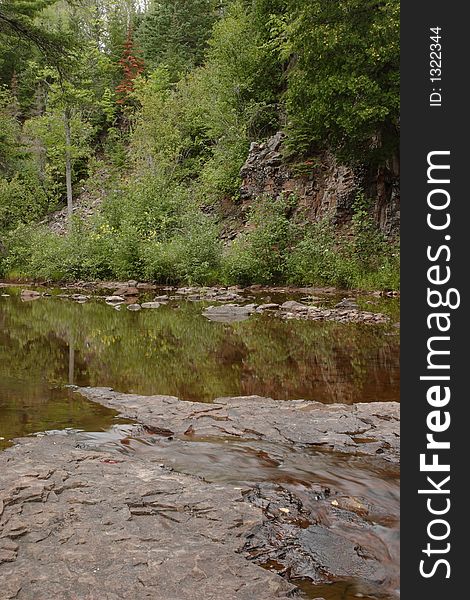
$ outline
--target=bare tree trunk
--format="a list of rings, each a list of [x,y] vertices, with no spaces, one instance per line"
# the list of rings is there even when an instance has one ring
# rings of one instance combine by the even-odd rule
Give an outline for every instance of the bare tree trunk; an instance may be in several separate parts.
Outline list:
[[[70,335],[69,348],[69,353],[68,376],[68,380],[70,385],[74,384],[75,359],[75,353],[73,337],[71,336]]]
[[[47,156],[46,149],[38,136],[33,141],[33,150],[36,157],[38,176],[41,183],[44,184],[46,175],[46,164]],[[41,116],[45,113],[45,108],[47,95],[43,85],[40,81],[36,87],[35,96],[35,104],[33,110],[33,116]]]
[[[69,223],[69,225],[73,214],[73,203],[72,180],[72,170],[71,147],[71,130],[70,121],[71,119],[70,110],[67,106],[64,111],[64,119],[65,135],[66,145],[65,150],[66,172],[67,207],[67,212]]]

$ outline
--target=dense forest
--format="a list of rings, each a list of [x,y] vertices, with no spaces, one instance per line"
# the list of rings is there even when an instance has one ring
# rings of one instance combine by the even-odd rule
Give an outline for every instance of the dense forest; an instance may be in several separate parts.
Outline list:
[[[383,235],[374,220],[371,209],[374,199],[365,189],[357,188],[349,225],[340,229],[328,216],[316,221],[305,217],[305,208],[294,193],[271,197],[267,193],[246,204],[240,196],[240,171],[254,142],[260,144],[282,130],[282,161],[301,177],[327,153],[359,172],[398,163],[399,130],[399,0],[0,0],[0,277],[48,280],[109,279],[141,279],[164,283],[257,283],[330,284],[353,287],[398,288],[398,238]],[[54,231],[52,215],[64,214],[64,229]],[[227,222],[235,223],[232,234],[227,235]]]

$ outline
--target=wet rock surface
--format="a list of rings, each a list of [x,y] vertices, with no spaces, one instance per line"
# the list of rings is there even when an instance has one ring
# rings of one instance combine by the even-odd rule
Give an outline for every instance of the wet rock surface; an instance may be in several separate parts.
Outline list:
[[[75,449],[76,438],[51,437],[26,441],[0,455],[1,480],[0,487],[0,597],[4,600],[101,599],[137,599],[167,600],[236,598],[249,600],[293,597],[294,585],[246,560],[239,551],[247,532],[262,521],[262,510],[242,501],[240,491],[227,486],[208,484],[198,478],[169,471],[150,461],[100,452]]]
[[[107,388],[79,388],[79,392],[88,399],[119,411],[122,416],[133,419],[152,427],[169,430],[175,435],[189,434],[200,436],[231,436],[237,439],[257,439],[276,442],[298,444],[342,452],[350,452],[381,457],[385,460],[396,463],[399,459],[399,404],[394,402],[380,403],[335,404],[327,405],[316,402],[297,400],[281,402],[257,396],[218,398],[209,404],[185,401],[171,396],[143,396],[117,393]]]
[[[339,451],[353,460],[364,461],[373,476],[380,471],[397,476],[399,412],[395,402],[329,406],[303,400],[280,402],[258,397],[220,398],[206,405],[166,396],[141,396],[120,394],[104,388],[78,388],[80,394],[138,420],[157,445],[144,444],[145,452],[129,452],[127,440],[119,453],[109,445],[86,441],[84,434],[50,435],[37,439],[22,439],[17,445],[0,454],[0,587],[2,599],[36,600],[89,598],[173,600],[223,598],[245,600],[301,597],[294,584],[297,578],[308,578],[314,583],[338,581],[351,577],[375,597],[393,598],[397,580],[396,542],[382,534],[398,518],[371,497],[334,488],[323,475],[316,484],[311,479],[322,460],[318,452]],[[248,444],[254,458],[268,470],[297,460],[288,453],[299,450],[299,472],[313,471],[303,482],[286,472],[280,480],[253,483],[252,477],[236,476],[230,478],[201,473],[188,473],[188,464],[175,470],[166,459],[185,448],[197,464],[199,450],[209,440],[218,441],[218,454],[231,453],[230,440]]]
[[[375,598],[398,598],[399,578],[398,556],[399,550],[399,540],[396,532],[384,537],[378,532],[390,516],[374,514],[374,508],[365,498],[349,497],[329,487],[321,486],[311,489],[299,486],[282,486],[264,483],[245,493],[245,500],[256,506],[263,508],[266,518],[261,525],[256,525],[249,535],[244,550],[259,564],[276,565],[275,570],[292,580],[304,577],[317,584],[328,581],[360,581],[360,593],[370,595]]]

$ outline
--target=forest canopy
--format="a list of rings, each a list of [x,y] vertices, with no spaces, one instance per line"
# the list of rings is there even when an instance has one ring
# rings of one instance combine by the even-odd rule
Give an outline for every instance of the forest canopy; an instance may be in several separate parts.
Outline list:
[[[0,0],[0,270],[4,276],[58,279],[122,277],[143,277],[160,281],[323,282],[397,287],[396,247],[383,240],[368,219],[366,202],[358,195],[354,239],[339,248],[336,233],[329,223],[313,224],[308,230],[292,217],[292,207],[286,199],[272,200],[267,210],[262,200],[245,216],[250,225],[230,244],[224,240],[222,206],[239,206],[240,171],[252,142],[260,142],[283,130],[285,160],[299,165],[326,149],[348,164],[371,167],[397,161],[399,141],[399,0]],[[41,223],[49,214],[68,206],[67,233],[58,235]],[[90,198],[100,206],[85,219],[73,217],[76,201]]]

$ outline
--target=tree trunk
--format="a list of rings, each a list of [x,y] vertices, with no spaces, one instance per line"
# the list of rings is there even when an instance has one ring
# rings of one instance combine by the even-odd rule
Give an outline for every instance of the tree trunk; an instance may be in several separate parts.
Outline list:
[[[71,130],[70,123],[71,117],[69,108],[65,108],[64,113],[65,141],[66,141],[65,151],[66,173],[67,206],[67,212],[69,224],[70,224],[73,213],[73,203],[72,180],[72,170],[71,147]]]
[[[72,335],[70,336],[69,345],[69,354],[68,373],[68,377],[69,385],[74,385],[75,358],[74,340],[73,339]]]
[[[46,166],[47,156],[46,149],[39,137],[35,137],[33,142],[34,152],[36,156],[36,161],[39,180],[43,184],[45,183],[46,173]],[[45,111],[46,97],[46,93],[43,85],[40,81],[36,87],[35,96],[35,104],[32,112],[33,116],[37,116],[39,117],[43,115]]]

